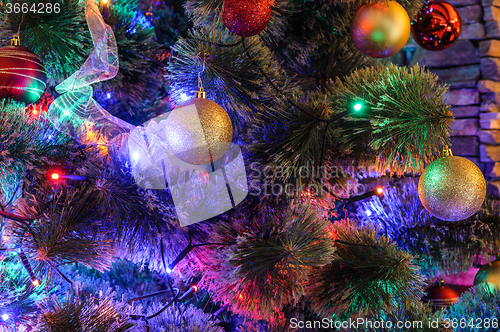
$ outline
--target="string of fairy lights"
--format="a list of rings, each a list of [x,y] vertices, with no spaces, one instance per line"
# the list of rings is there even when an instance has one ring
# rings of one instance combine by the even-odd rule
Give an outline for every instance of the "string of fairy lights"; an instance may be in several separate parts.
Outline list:
[[[350,108],[328,119],[321,118],[308,111],[296,103],[281,90],[255,61],[252,57],[245,42],[246,38],[242,37],[240,40],[232,44],[225,45],[206,41],[201,41],[220,47],[235,47],[242,44],[245,49],[245,53],[249,60],[259,71],[273,88],[277,94],[284,98],[294,108],[319,122],[325,124],[320,160],[320,167],[324,161],[325,149],[327,134],[330,124],[348,115],[356,114],[366,108],[366,103],[360,100],[354,101]],[[147,322],[148,320],[158,316],[174,303],[182,301],[190,295],[198,291],[198,287],[193,285],[181,295],[180,290],[171,286],[170,277],[167,277],[170,287],[169,289],[131,299],[126,302],[126,304],[132,303],[136,301],[165,294],[171,293],[172,299],[158,311],[150,315],[138,315],[132,314],[128,316],[133,319],[141,319]],[[189,234],[189,243],[176,257],[169,265],[165,264],[163,241],[161,247],[161,253],[165,269],[167,275],[171,274],[177,265],[195,248],[208,245],[221,246],[233,245],[237,242],[221,243],[212,243],[208,242],[204,243],[193,244],[191,236]],[[49,180],[56,185],[63,185],[67,182],[88,182],[92,181],[88,177],[74,174],[66,174],[59,170],[53,170],[48,173]],[[40,287],[42,284],[35,274],[32,268],[28,258],[21,248],[18,245],[18,251],[12,251],[11,255],[17,255],[28,274],[31,283],[33,287]],[[21,221],[26,223],[34,222],[43,216],[25,217],[4,211],[13,201],[19,188],[18,186],[11,198],[5,206],[0,206],[0,216],[17,221]],[[333,196],[342,201],[342,209],[346,215],[345,207],[354,202],[376,195],[379,196],[383,194],[383,188],[380,187],[376,189],[361,195],[345,198]],[[101,0],[104,20],[108,19],[108,8],[109,0]],[[161,66],[167,67],[167,65],[156,60],[145,56],[130,50],[125,50],[147,59]],[[212,315],[211,319],[215,319],[230,306],[227,303],[214,313]],[[35,107],[30,107],[31,116],[38,116],[42,111]],[[68,283],[73,284],[57,267],[56,270]],[[11,315],[4,313],[0,315],[3,321],[9,320]],[[99,300],[90,294],[80,291],[84,296]],[[338,241],[344,244],[351,245],[357,245],[357,244]],[[172,52],[169,61],[173,61]],[[7,248],[0,248],[0,250],[7,251]],[[64,115],[70,116],[69,112]],[[2,237],[5,241],[8,238]],[[15,321],[18,317],[13,317]]]

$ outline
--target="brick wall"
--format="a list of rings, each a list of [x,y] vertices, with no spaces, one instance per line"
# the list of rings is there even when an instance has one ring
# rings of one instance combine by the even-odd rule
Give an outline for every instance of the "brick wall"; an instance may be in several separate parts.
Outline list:
[[[412,51],[410,65],[417,63],[424,65],[440,77],[440,81],[449,84],[450,90],[447,96],[447,101],[452,105],[451,109],[456,118],[451,139],[454,154],[466,157],[475,162],[484,173],[489,183],[489,191],[493,194],[500,196],[500,0],[450,0],[447,1],[456,7],[462,17],[462,32],[458,41],[449,48],[442,51],[432,52],[413,46],[411,40],[405,48],[407,53]]]

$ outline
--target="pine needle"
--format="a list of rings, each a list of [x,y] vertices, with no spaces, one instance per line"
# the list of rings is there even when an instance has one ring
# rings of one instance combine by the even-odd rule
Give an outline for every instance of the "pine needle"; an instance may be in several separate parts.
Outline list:
[[[236,235],[237,244],[221,248],[211,251],[213,258],[206,263],[209,267],[204,278],[209,279],[208,289],[213,295],[215,300],[231,304],[231,311],[257,319],[263,318],[273,320],[279,319],[279,309],[290,303],[297,303],[304,294],[304,285],[311,267],[327,264],[331,259],[331,254],[335,249],[328,233],[328,225],[327,221],[320,219],[308,207],[301,210],[290,210],[281,220],[276,217],[270,217],[266,222],[260,223],[257,218],[246,223],[242,221],[229,223],[220,223],[214,226],[214,232],[225,238]]]
[[[113,295],[109,291],[99,296],[98,301],[80,294],[81,285],[75,285],[75,288],[67,292],[66,296],[62,300],[54,296],[46,298],[40,305],[42,313],[37,326],[34,331],[39,332],[87,332],[91,331],[96,332],[118,332],[133,331],[133,325],[130,321],[126,308],[122,303],[113,301]]]
[[[418,267],[413,263],[414,257],[391,243],[384,237],[379,237],[374,229],[366,228],[356,228],[353,224],[347,223],[335,224],[336,233],[334,236],[337,241],[337,249],[333,256],[332,263],[314,270],[309,282],[308,293],[310,297],[311,307],[322,316],[332,316],[339,320],[355,317],[371,316],[380,311],[389,313],[398,309],[398,304],[407,301],[418,301],[422,294],[423,278],[418,272]]]

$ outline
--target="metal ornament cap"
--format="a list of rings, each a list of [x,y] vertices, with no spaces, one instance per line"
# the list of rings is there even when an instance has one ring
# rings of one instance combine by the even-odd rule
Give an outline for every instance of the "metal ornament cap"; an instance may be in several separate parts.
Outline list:
[[[10,42],[10,45],[13,46],[21,46],[21,44],[20,39],[18,35],[14,35]]]

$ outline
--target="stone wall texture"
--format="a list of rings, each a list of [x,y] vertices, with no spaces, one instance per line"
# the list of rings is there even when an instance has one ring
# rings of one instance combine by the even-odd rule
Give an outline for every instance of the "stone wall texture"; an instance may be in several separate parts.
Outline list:
[[[447,102],[452,105],[451,109],[456,118],[451,139],[453,154],[468,158],[478,165],[485,175],[488,182],[488,190],[492,194],[500,197],[500,0],[445,0],[457,8],[462,18],[462,32],[456,43],[447,49],[435,52],[427,51],[417,47],[413,53],[409,65],[417,64],[424,65],[439,76],[441,82],[447,83],[450,87],[447,97]]]

